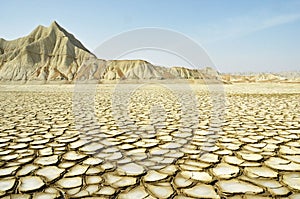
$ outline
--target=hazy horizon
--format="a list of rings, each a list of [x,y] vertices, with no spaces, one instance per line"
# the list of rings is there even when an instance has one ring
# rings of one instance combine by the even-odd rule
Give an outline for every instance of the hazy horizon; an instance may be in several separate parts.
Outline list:
[[[38,25],[49,26],[52,21],[56,21],[85,45],[90,51],[94,51],[99,45],[108,39],[120,33],[143,27],[154,27],[176,31],[190,38],[204,48],[219,71],[223,73],[246,72],[268,72],[299,71],[300,40],[298,39],[300,32],[300,1],[253,1],[249,2],[229,1],[187,1],[183,3],[179,1],[154,1],[150,3],[145,1],[89,1],[85,2],[77,1],[53,1],[49,2],[29,1],[24,2],[15,0],[2,2],[2,8],[0,24],[2,28],[0,38],[10,40],[25,36],[29,33]],[[166,53],[148,50],[131,53],[119,58],[124,59],[143,59],[156,65],[189,67],[188,63],[176,56]],[[109,57],[101,57],[97,58],[112,59]]]

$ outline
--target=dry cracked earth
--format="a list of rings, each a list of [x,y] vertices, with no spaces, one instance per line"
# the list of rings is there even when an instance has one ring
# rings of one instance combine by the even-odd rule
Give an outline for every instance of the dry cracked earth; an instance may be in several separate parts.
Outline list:
[[[0,197],[7,199],[94,198],[145,199],[160,198],[186,199],[191,198],[300,198],[300,119],[299,113],[300,85],[284,84],[251,84],[225,85],[223,89],[201,85],[170,85],[146,84],[142,85],[99,85],[94,92],[93,88],[82,89],[82,86],[64,85],[0,86]]]

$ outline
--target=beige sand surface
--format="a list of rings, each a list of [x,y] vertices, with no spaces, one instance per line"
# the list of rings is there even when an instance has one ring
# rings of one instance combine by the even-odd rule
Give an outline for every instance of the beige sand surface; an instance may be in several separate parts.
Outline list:
[[[192,85],[162,85],[156,84],[134,85],[117,85],[103,84],[96,87],[90,85],[85,87],[72,85],[0,85],[0,198],[7,198],[143,198],[300,198],[300,84],[240,84],[220,86]],[[213,95],[210,91],[218,89],[217,94]]]

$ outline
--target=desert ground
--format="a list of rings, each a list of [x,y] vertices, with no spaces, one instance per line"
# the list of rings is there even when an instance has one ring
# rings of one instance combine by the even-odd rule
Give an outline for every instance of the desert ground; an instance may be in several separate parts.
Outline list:
[[[223,85],[163,84],[138,84],[62,85],[0,85],[0,198],[112,198],[129,199],[174,198],[178,199],[197,198],[300,198],[300,84],[263,83]]]

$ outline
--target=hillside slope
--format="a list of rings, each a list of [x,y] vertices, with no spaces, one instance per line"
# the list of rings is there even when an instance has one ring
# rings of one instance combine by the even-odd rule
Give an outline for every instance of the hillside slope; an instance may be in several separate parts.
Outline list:
[[[7,41],[3,39],[0,40],[0,80],[5,81],[17,81],[24,80],[22,81],[40,80],[44,81],[53,80],[72,80],[82,63],[89,58],[95,58],[95,56],[91,53],[71,34],[66,31],[55,22],[54,22],[48,27],[39,26],[28,35],[28,36],[11,41]]]
[[[65,83],[73,83],[76,81],[90,81],[99,82],[103,80],[168,80],[181,79],[196,80],[200,79],[205,81],[194,81],[197,82],[215,82],[215,81],[228,83],[251,82],[300,82],[299,77],[288,78],[292,75],[265,74],[251,75],[225,74],[221,75],[215,70],[209,67],[201,69],[191,69],[179,66],[169,68],[155,65],[143,60],[107,60],[99,59],[93,54],[78,40],[71,34],[54,21],[49,27],[39,26],[35,29],[27,36],[15,40],[9,41],[0,38],[0,82],[31,82],[36,81],[44,83],[54,82]]]
[[[0,39],[0,81],[19,81],[23,82],[40,81],[45,83],[53,81],[68,82],[74,82],[74,80],[94,80],[98,81],[103,80],[147,80],[154,79],[158,80],[165,79],[204,79],[202,78],[216,79],[218,73],[212,69],[208,68],[201,70],[190,69],[179,67],[168,68],[154,65],[144,60],[108,60],[98,59],[78,40],[71,34],[61,27],[57,22],[53,22],[49,27],[39,26],[27,36],[11,41]]]

